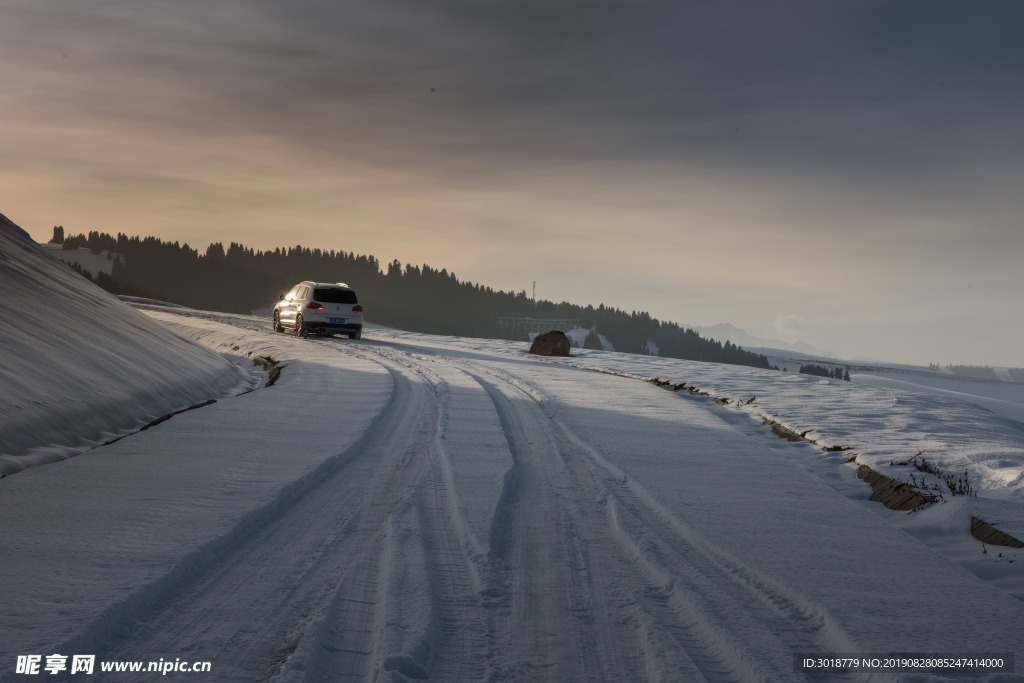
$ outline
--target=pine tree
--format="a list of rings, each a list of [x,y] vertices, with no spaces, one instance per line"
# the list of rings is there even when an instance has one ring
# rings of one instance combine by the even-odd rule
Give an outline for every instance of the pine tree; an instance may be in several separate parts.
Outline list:
[[[53,236],[50,241],[50,243],[55,244],[63,244],[65,240],[64,231],[63,226],[54,226],[53,231]]]
[[[801,365],[799,372],[803,374],[825,377],[834,377],[833,373],[828,368],[814,364],[810,364],[808,365]]]
[[[602,350],[603,348],[598,335],[594,329],[591,329],[586,337],[584,341],[583,348],[597,350]]]

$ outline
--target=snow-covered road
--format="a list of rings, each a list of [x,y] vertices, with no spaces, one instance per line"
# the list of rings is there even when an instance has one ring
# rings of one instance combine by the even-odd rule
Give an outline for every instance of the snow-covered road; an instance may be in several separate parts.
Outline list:
[[[0,614],[0,671],[12,670],[16,654],[95,653],[98,660],[151,661],[159,658],[210,661],[216,681],[808,681],[793,670],[793,653],[920,652],[997,652],[1024,655],[1024,605],[999,585],[1015,581],[1024,562],[993,569],[990,577],[908,533],[902,515],[867,501],[870,492],[837,457],[808,464],[809,446],[779,441],[742,411],[638,381],[525,355],[519,345],[371,330],[361,342],[276,336],[265,322],[242,316],[140,306],[147,314],[211,348],[274,356],[286,366],[275,386],[224,400],[69,460],[32,468],[0,481],[5,609]],[[138,680],[130,674],[96,673],[97,680]]]

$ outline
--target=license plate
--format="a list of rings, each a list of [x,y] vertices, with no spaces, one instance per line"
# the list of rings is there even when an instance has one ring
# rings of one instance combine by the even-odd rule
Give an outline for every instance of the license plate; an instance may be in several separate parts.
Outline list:
[[[346,320],[345,318],[330,318],[330,323],[339,324],[344,324]]]

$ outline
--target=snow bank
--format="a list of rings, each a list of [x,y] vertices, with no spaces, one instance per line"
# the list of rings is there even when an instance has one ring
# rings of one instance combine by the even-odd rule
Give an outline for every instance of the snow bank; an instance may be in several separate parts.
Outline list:
[[[115,632],[222,555],[235,549],[341,466],[392,394],[391,375],[378,364],[289,336],[271,334],[265,320],[252,324],[243,316],[237,316],[241,329],[212,322],[204,312],[152,305],[153,317],[174,323],[182,338],[147,316],[143,319],[199,358],[220,356],[206,348],[234,348],[280,359],[284,368],[278,383],[186,413],[79,458],[28,470],[0,481],[0,518],[6,520],[0,542],[7,552],[0,566],[0,585],[19,587],[8,596],[0,621],[0,681],[18,654],[38,652],[92,652]]]
[[[906,461],[923,449],[928,460],[948,471],[962,471],[967,467],[976,486],[991,492],[998,491],[1019,499],[1024,497],[1024,441],[1021,423],[1001,418],[1023,413],[1024,405],[1003,399],[1007,408],[1002,417],[992,413],[993,399],[948,391],[942,392],[908,384],[901,386],[876,386],[805,375],[689,361],[606,354],[599,356],[595,354],[573,364],[611,371],[643,379],[656,377],[676,383],[685,382],[713,395],[746,401],[756,396],[754,404],[737,407],[755,418],[765,414],[800,432],[811,430],[808,436],[822,446],[846,445],[858,455],[858,460],[880,471],[892,461]]]
[[[0,325],[0,344],[6,360],[0,370],[0,475],[8,475],[26,468],[71,457],[110,438],[138,428],[163,415],[212,398],[253,381],[250,374],[220,354],[214,353],[172,332],[92,284],[44,252],[22,229],[0,214]]]

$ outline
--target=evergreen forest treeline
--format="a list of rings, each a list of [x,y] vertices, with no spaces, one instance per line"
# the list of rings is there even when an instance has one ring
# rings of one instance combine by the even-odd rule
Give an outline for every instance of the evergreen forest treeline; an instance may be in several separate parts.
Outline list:
[[[661,321],[644,312],[627,312],[613,307],[534,301],[524,292],[508,292],[456,279],[455,273],[393,261],[382,266],[374,256],[299,246],[260,251],[233,242],[225,249],[221,243],[211,243],[203,253],[187,244],[95,232],[65,238],[56,228],[53,241],[62,240],[65,249],[90,248],[95,254],[107,249],[124,257],[113,261],[111,275],[96,282],[112,293],[133,295],[146,291],[154,298],[195,308],[247,314],[256,309],[270,306],[299,281],[345,282],[356,290],[369,321],[410,331],[482,338],[501,338],[498,317],[528,317],[542,319],[578,319],[607,338],[618,352],[648,354],[648,340],[654,340],[660,356],[770,368],[767,357],[749,352],[727,341],[723,343],[705,338],[673,322]]]
[[[850,377],[848,368],[840,367],[830,368],[814,364],[801,365],[799,373],[850,381]]]
[[[963,377],[986,380],[999,381],[995,369],[989,366],[959,365],[950,365],[946,368],[954,374]],[[1024,383],[1024,368],[1006,368],[1011,381],[1017,383]],[[929,363],[929,369],[938,372],[942,371],[941,364]]]

